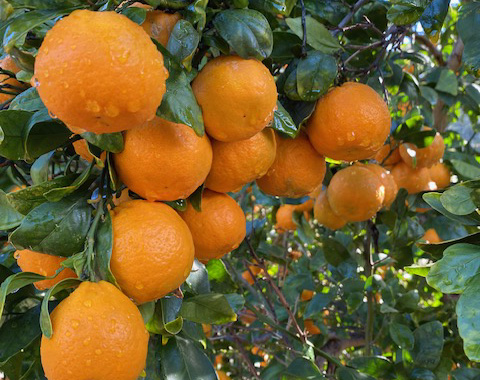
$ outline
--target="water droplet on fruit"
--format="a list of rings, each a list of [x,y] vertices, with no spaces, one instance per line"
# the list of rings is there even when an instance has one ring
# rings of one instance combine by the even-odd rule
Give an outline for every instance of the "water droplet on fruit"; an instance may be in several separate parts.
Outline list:
[[[102,350],[100,349],[96,349],[95,352],[96,355],[101,355],[102,354]]]
[[[48,47],[46,47],[43,49],[43,53],[46,55],[48,55],[49,51]]]
[[[48,78],[49,76],[49,72],[46,70],[44,73],[45,78]]]
[[[115,117],[119,115],[120,111],[115,105],[111,104],[110,104],[105,108],[105,112],[107,116],[111,117]]]
[[[91,360],[89,359],[87,360],[86,360],[85,364],[88,366],[92,365],[91,364]]]
[[[76,45],[72,45],[70,46],[71,50],[74,50],[78,47]]]
[[[141,283],[136,283],[135,288],[138,290],[140,290],[144,288],[144,285]]]
[[[125,51],[118,59],[118,61],[122,64],[126,63],[127,62],[130,55],[130,51]]]
[[[79,326],[79,321],[74,319],[75,320],[72,320],[71,324],[74,329],[77,329]]]
[[[136,100],[129,102],[127,105],[127,110],[132,113],[138,112],[140,110],[141,106],[139,101],[137,100]]]
[[[71,335],[71,332],[69,331],[67,331],[65,335],[68,337],[72,336]]]
[[[89,344],[91,340],[91,338],[90,337],[86,338],[83,342],[84,347],[85,346],[89,345]]]
[[[83,303],[85,307],[91,307],[92,305],[92,301],[90,300],[85,300]]]
[[[92,321],[93,317],[92,319],[92,316],[88,316],[87,319],[90,321]]]
[[[101,108],[97,101],[87,100],[86,109],[89,112],[96,113],[100,112]]]
[[[64,81],[63,86],[65,89],[69,88],[69,85],[66,81],[65,83]]]
[[[121,356],[122,358],[122,353],[121,352],[117,352],[116,355],[116,357],[120,358]]]

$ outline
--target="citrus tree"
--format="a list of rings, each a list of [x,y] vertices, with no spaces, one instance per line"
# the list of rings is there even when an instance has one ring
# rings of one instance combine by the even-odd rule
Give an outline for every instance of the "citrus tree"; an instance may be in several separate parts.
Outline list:
[[[480,231],[480,141],[478,137],[480,105],[480,5],[479,1],[421,0],[146,0],[142,2],[111,0],[0,0],[0,324],[0,378],[13,380],[258,379],[374,379],[471,380],[480,378]]]

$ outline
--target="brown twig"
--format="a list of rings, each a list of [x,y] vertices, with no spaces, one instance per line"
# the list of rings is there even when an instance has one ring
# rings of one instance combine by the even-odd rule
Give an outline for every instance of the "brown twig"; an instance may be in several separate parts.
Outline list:
[[[416,33],[414,34],[415,40],[416,40],[426,47],[428,51],[432,54],[437,61],[439,65],[444,66],[445,62],[442,54],[430,40],[425,35],[421,35]]]

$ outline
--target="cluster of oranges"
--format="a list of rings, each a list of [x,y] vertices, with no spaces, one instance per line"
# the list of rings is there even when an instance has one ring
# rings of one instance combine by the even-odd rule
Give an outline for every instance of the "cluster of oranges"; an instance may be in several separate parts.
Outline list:
[[[227,194],[255,180],[261,191],[274,196],[300,198],[310,195],[311,199],[300,205],[285,205],[277,212],[277,228],[285,230],[295,229],[291,223],[293,212],[313,213],[320,223],[332,229],[340,228],[348,222],[367,220],[394,201],[398,187],[405,187],[411,192],[425,190],[423,182],[410,187],[406,181],[434,180],[440,186],[446,185],[446,168],[438,162],[443,154],[443,142],[436,137],[431,147],[420,149],[405,143],[391,152],[390,145],[383,147],[390,131],[390,114],[382,98],[366,84],[344,83],[319,100],[306,128],[294,139],[284,137],[270,129],[277,103],[275,78],[261,62],[236,56],[219,56],[206,63],[192,83],[192,90],[202,110],[206,133],[200,137],[190,127],[160,118],[155,114],[167,90],[166,81],[169,75],[162,56],[150,38],[164,45],[180,15],[149,10],[142,27],[116,12],[75,11],[58,22],[47,34],[36,56],[33,83],[50,114],[62,120],[74,134],[124,132],[124,150],[113,157],[116,172],[128,189],[143,199],[132,200],[125,193],[111,212],[114,240],[110,267],[121,290],[106,282],[84,282],[52,312],[53,337],[42,339],[41,354],[46,376],[51,380],[89,378],[135,380],[145,366],[148,338],[141,315],[132,300],[138,304],[156,300],[177,289],[189,275],[195,257],[204,263],[221,257],[239,246],[246,234],[245,215],[234,199]],[[16,253],[19,266],[24,270],[52,277],[65,259],[23,249]],[[371,159],[376,155],[378,161],[391,170],[392,175],[381,165],[357,163],[335,173],[327,190],[321,188],[326,171],[325,157],[348,162]],[[178,212],[163,202],[188,199],[203,183],[205,187],[200,211],[189,202],[185,211]],[[38,289],[47,289],[62,279],[77,276],[65,268],[55,279],[35,283]],[[84,139],[74,142],[76,153],[89,160],[93,158]],[[251,277],[259,274],[260,270],[255,264],[248,273]],[[3,61],[1,66],[13,71],[9,61]],[[377,157],[389,149],[382,161]]]

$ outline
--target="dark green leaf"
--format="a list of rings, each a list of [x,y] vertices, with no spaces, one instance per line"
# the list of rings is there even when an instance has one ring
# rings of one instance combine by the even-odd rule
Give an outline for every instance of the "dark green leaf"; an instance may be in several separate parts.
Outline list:
[[[188,200],[191,204],[194,209],[198,212],[201,212],[201,206],[203,193],[204,189],[204,185],[201,185],[193,194],[189,196]]]
[[[433,0],[427,7],[422,15],[420,21],[423,28],[426,33],[431,37],[437,40],[449,8],[450,0]]]
[[[416,366],[430,369],[434,369],[439,364],[442,351],[443,350],[444,340],[443,325],[438,321],[434,321],[423,324],[414,331],[415,343],[412,355]]]
[[[459,11],[459,19],[457,25],[457,30],[464,44],[463,61],[467,64],[473,66],[474,70],[480,68],[480,41],[478,37],[478,30],[480,30],[480,3],[476,1],[474,2],[470,2],[462,5]]]
[[[208,278],[208,274],[205,266],[196,259],[195,260],[192,269],[189,276],[187,277],[186,282],[190,288],[197,294],[210,293],[210,286]]]
[[[480,232],[479,232],[459,238],[445,241],[437,244],[417,244],[421,249],[431,254],[436,257],[441,256],[446,249],[451,246],[457,244],[461,243],[474,244],[480,244]]]
[[[326,27],[312,17],[308,15],[306,19],[307,33],[307,43],[316,50],[326,53],[333,53],[339,50],[341,47],[337,39],[330,33]],[[303,38],[303,30],[301,16],[296,18],[287,18],[286,22],[289,27],[299,38]]]
[[[405,25],[413,23],[417,21],[422,15],[424,11],[424,8],[413,4],[409,4],[407,2],[403,2],[393,5],[387,12],[387,19],[397,25]]]
[[[458,319],[457,322],[459,333],[464,341],[464,350],[469,359],[473,361],[480,361],[480,337],[478,333],[479,317],[480,300],[479,296],[480,290],[480,276],[476,275],[470,282],[468,286],[457,302],[456,311]]]
[[[0,189],[0,230],[7,230],[16,227],[21,224],[24,217],[21,213],[19,213],[9,201],[7,195]]]
[[[30,173],[33,183],[36,185],[46,182],[48,179],[49,168],[50,160],[54,153],[53,151],[41,156],[35,161],[31,167]]]
[[[332,238],[325,238],[323,241],[323,249],[327,262],[332,265],[336,267],[346,260],[350,258],[348,251],[340,242]]]
[[[38,206],[28,213],[20,225],[11,235],[11,241],[17,249],[29,249],[34,251],[67,257],[83,250],[84,242],[89,228],[92,210],[92,207],[87,203],[85,198],[81,198],[67,197],[58,202],[48,202]]]
[[[13,160],[22,160],[25,155],[23,144],[23,130],[32,116],[32,113],[24,111],[5,110],[0,112],[0,128],[3,132],[4,138],[0,145],[0,156]]]
[[[161,51],[164,57],[165,64],[169,72],[169,76],[167,80],[167,91],[163,98],[162,102],[157,111],[157,115],[169,121],[186,125],[194,129],[197,135],[203,136],[204,132],[204,124],[201,110],[198,104],[186,75],[179,65],[168,51],[157,43],[157,48]]]
[[[177,334],[182,330],[183,324],[183,318],[178,315],[180,308],[182,304],[182,300],[175,297],[164,297],[156,302],[155,307],[155,311],[153,317],[147,324],[147,330],[154,334],[161,334],[165,336],[172,336]]]
[[[297,136],[299,129],[295,124],[289,114],[285,109],[281,103],[277,100],[277,108],[274,112],[274,118],[273,127],[276,131],[293,138]]]
[[[223,294],[210,293],[208,294],[203,294],[185,299],[180,310],[180,315],[184,318],[193,322],[209,324],[221,324],[231,322],[236,320],[236,315]]]
[[[147,10],[142,8],[136,7],[128,7],[123,9],[122,14],[124,15],[134,22],[140,25],[145,21],[147,13]]]
[[[12,101],[9,106],[9,110],[20,110],[33,112],[38,111],[45,108],[35,87],[31,87],[15,97]]]
[[[52,189],[48,191],[43,194],[46,199],[50,202],[57,202],[76,191],[81,187],[86,184],[90,184],[95,179],[91,176],[94,165],[94,161],[92,161],[87,169],[85,169],[83,173],[74,180],[69,186],[58,188]]]
[[[254,58],[262,60],[270,56],[273,49],[273,34],[266,18],[260,12],[249,9],[232,9],[222,11],[215,16],[214,21],[214,25],[220,35],[238,55],[245,59]]]
[[[170,36],[168,43],[167,48],[177,61],[181,63],[189,72],[192,68],[191,63],[200,41],[200,35],[192,25],[191,23],[185,20],[179,20],[174,27]]]
[[[290,14],[297,1],[298,0],[250,0],[249,5],[254,8],[277,15],[277,14],[287,16]]]
[[[208,277],[212,288],[216,291],[221,292],[227,292],[234,291],[237,287],[230,274],[227,270],[222,260],[214,259],[209,261],[207,264]]]
[[[354,368],[361,372],[375,377],[376,378],[382,378],[392,369],[393,365],[387,358],[380,356],[372,356],[370,357],[358,357],[350,360],[349,365]]]
[[[476,225],[480,224],[480,218],[476,212],[468,215],[462,216],[456,215],[449,212],[445,209],[440,200],[441,194],[435,192],[431,192],[423,195],[423,199],[433,208],[442,214],[455,221],[465,225]]]
[[[316,380],[325,379],[320,370],[314,362],[305,358],[297,357],[299,358],[295,358],[285,370],[283,374],[285,376],[281,379],[296,380],[301,380],[305,379],[312,380]]]
[[[480,177],[480,166],[473,165],[463,161],[455,159],[454,158],[451,162],[455,171],[459,173],[462,176],[468,179],[475,179]]]
[[[101,218],[95,234],[94,253],[95,251],[95,271],[99,278],[107,281],[116,285],[116,280],[110,269],[110,262],[113,246],[113,229],[111,216],[109,212],[106,212]],[[101,212],[98,209],[97,212]]]
[[[336,372],[336,378],[339,380],[374,380],[374,378],[366,374],[361,373],[352,368],[344,367],[339,367]]]
[[[456,185],[446,190],[440,197],[440,201],[447,211],[453,214],[458,215],[468,215],[472,213],[476,210],[476,206],[473,201],[471,195],[474,190],[465,186],[461,185]]]
[[[401,349],[412,350],[414,346],[415,339],[413,334],[410,329],[406,326],[398,323],[389,323],[389,332],[392,339]]]
[[[105,134],[99,134],[99,135],[89,132],[85,132],[80,135],[89,143],[99,148],[104,151],[115,153],[119,153],[123,151],[124,147],[124,141],[123,136],[121,132]]]
[[[311,300],[308,304],[305,313],[304,318],[308,318],[313,319],[319,318],[322,314],[324,309],[328,306],[333,299],[333,295],[330,293],[317,293]]]
[[[415,368],[410,374],[410,379],[413,380],[437,380],[437,378],[433,372],[427,369],[423,368]]]
[[[188,4],[190,4],[191,0],[146,0],[145,2],[148,4],[153,6],[154,8],[159,7],[165,8],[180,9],[187,7]]]
[[[458,81],[456,76],[454,72],[450,69],[442,68],[439,79],[435,87],[435,90],[447,93],[455,97],[458,93]]]

